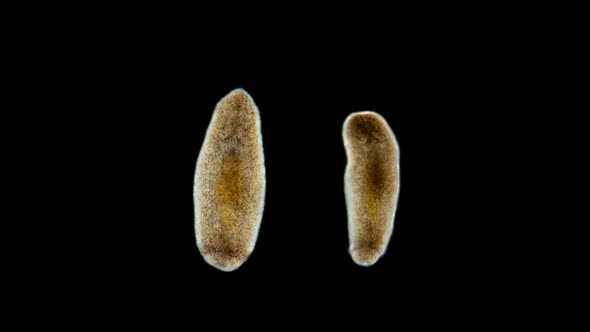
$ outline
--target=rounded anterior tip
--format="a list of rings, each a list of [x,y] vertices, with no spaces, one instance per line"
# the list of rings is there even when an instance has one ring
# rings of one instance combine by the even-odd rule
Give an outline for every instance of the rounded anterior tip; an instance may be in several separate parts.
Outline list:
[[[368,267],[374,265],[378,261],[381,255],[379,251],[369,248],[358,248],[350,250],[350,253],[354,262],[358,265]]]
[[[350,133],[354,133],[366,131],[381,131],[387,126],[387,122],[382,116],[377,113],[370,111],[361,112],[353,113],[347,117],[344,124],[344,128],[350,132]]]
[[[350,115],[351,118],[360,117],[379,117],[381,116],[377,113],[373,111],[367,111],[369,110],[365,111],[355,112]]]
[[[203,256],[206,262],[212,266],[222,271],[227,272],[231,272],[236,270],[244,264],[248,257],[239,257],[227,255],[220,254],[214,255],[208,254],[204,254]]]
[[[347,124],[354,124],[354,122],[356,122],[370,120],[384,121],[383,117],[379,114],[375,112],[371,111],[364,111],[360,112],[356,112],[349,115],[345,122]]]

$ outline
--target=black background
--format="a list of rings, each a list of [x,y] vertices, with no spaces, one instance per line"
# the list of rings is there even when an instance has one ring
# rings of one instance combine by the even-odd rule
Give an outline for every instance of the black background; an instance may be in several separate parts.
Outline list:
[[[293,81],[231,80],[227,81],[58,82],[14,83],[4,85],[0,128],[3,203],[0,225],[1,286],[8,287],[173,287],[207,289],[233,287],[315,287],[390,288],[446,286],[473,287],[586,287],[590,231],[587,214],[586,157],[586,86],[576,83],[502,82]],[[267,197],[260,234],[253,256],[234,273],[222,273],[203,262],[194,240],[192,194],[195,163],[216,102],[237,86],[247,89],[260,109],[267,171]],[[376,110],[388,120],[400,143],[402,184],[394,234],[387,254],[372,268],[357,267],[349,257],[343,184],[346,160],[340,131],[347,114],[363,110]]]
[[[491,326],[530,328],[531,322],[560,331],[577,316],[586,318],[588,296],[578,288],[572,291],[552,288],[588,287],[587,157],[588,83],[557,82],[511,82],[311,81],[315,79],[587,78],[587,57],[576,31],[585,31],[582,20],[554,6],[483,5],[443,3],[437,6],[417,4],[417,8],[361,6],[265,6],[253,17],[247,9],[258,10],[251,1],[240,6],[223,2],[219,11],[198,4],[168,11],[162,6],[93,6],[91,10],[59,3],[5,11],[14,21],[4,20],[1,79],[115,79],[186,78],[194,81],[90,82],[1,82],[0,87],[0,276],[0,303],[10,310],[0,310],[0,328],[13,318],[20,329],[35,322],[45,328],[71,326],[78,332],[104,323],[106,329],[136,330],[138,325],[168,331],[175,323],[198,331],[205,325],[245,329],[300,327],[304,329],[347,327],[363,330],[397,328],[404,319],[416,330],[430,324],[438,329],[468,325],[471,332]],[[251,259],[236,273],[221,274],[202,261],[194,244],[191,195],[194,164],[216,101],[240,85],[250,92],[261,109],[268,175],[267,203],[259,240]],[[349,259],[342,180],[345,163],[340,134],[341,123],[351,111],[375,109],[387,118],[397,134],[402,150],[402,190],[393,241],[386,256],[370,270],[358,267]],[[304,79],[308,81],[266,81],[245,79]]]

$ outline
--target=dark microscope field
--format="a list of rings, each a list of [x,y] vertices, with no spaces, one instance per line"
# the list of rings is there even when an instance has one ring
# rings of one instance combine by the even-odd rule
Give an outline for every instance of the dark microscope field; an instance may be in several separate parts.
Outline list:
[[[590,247],[586,206],[585,117],[577,101],[579,86],[553,86],[531,83],[352,81],[261,81],[233,80],[208,82],[45,82],[13,84],[5,88],[0,119],[3,205],[0,226],[1,286],[6,287],[153,287],[209,288],[288,287],[386,288],[427,287],[586,287],[590,276],[585,268]],[[250,92],[260,110],[267,177],[266,202],[259,236],[253,253],[243,267],[232,273],[221,272],[206,264],[196,248],[193,220],[193,183],[196,160],[217,101],[238,86]],[[399,142],[401,184],[393,237],[386,253],[372,268],[355,265],[348,252],[347,220],[343,180],[346,158],[342,140],[342,123],[350,113],[367,110],[378,112],[389,122]]]

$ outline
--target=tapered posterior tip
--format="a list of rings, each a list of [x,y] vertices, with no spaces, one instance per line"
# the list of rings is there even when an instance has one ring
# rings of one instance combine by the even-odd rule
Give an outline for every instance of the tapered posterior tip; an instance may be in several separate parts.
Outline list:
[[[227,253],[204,253],[203,256],[206,262],[212,266],[222,271],[227,272],[231,272],[236,270],[242,266],[248,258],[248,255],[241,255],[239,256]]]
[[[355,248],[350,251],[351,256],[354,262],[358,265],[368,267],[374,265],[379,259],[381,255],[379,251],[369,248]]]
[[[250,95],[244,90],[246,89],[240,88],[236,88],[232,90],[229,94],[237,94]]]
[[[240,123],[251,123],[251,121],[257,117],[257,107],[253,99],[244,89],[239,88],[233,90],[221,99],[217,105],[217,109],[221,116],[228,121],[237,121]]]
[[[223,102],[239,105],[247,104],[251,103],[252,99],[252,98],[248,92],[241,88],[238,88],[233,90],[224,97],[222,99]]]

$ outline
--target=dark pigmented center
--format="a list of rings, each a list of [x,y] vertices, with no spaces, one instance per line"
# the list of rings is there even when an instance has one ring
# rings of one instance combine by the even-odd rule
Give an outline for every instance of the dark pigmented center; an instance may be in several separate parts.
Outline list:
[[[245,185],[242,172],[240,165],[242,165],[239,154],[230,154],[223,157],[221,172],[217,185],[219,198],[219,206],[222,224],[225,228],[232,229],[236,227],[237,220],[239,216],[238,213],[244,209],[241,206],[241,193],[243,193]]]
[[[364,185],[366,189],[365,194],[369,220],[368,231],[372,231],[373,227],[379,218],[378,213],[382,207],[383,196],[386,194],[387,177],[387,171],[384,164],[384,160],[377,155],[368,156],[368,161],[364,175]]]

